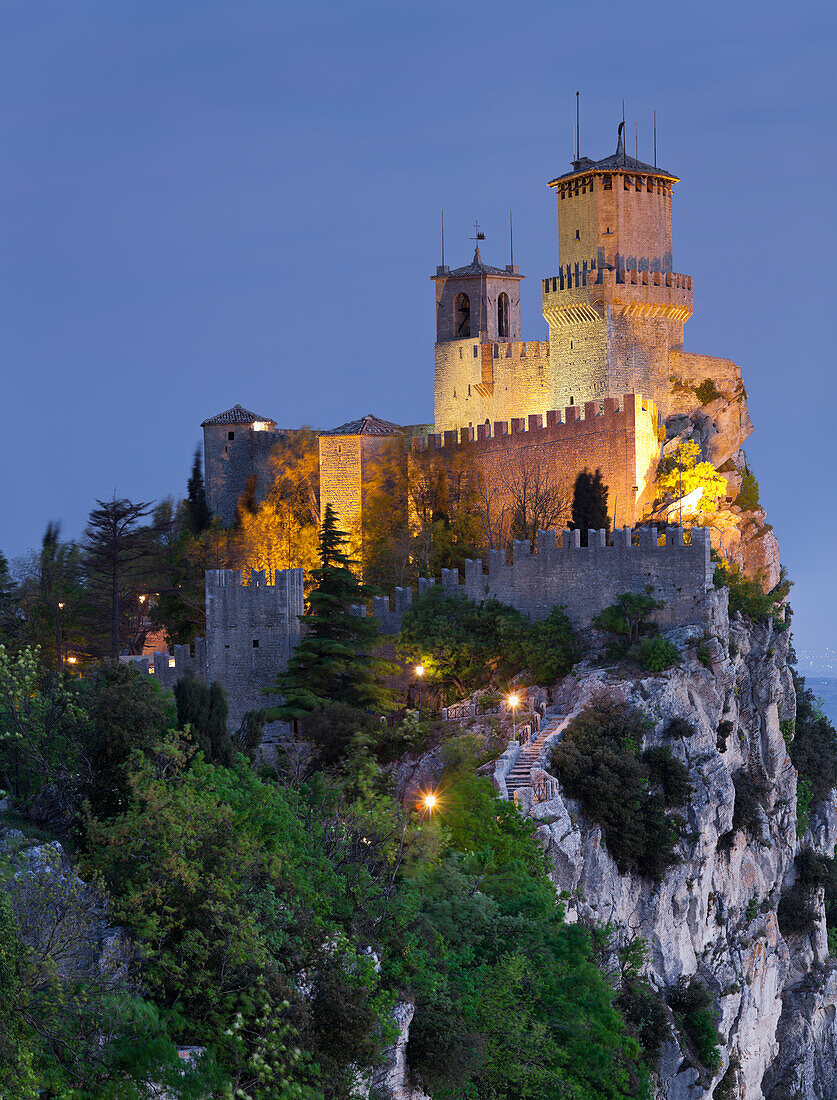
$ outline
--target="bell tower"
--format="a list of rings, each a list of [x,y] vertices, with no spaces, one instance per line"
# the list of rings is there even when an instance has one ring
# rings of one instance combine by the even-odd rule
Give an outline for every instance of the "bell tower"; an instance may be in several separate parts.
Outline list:
[[[438,266],[433,280],[436,288],[436,344],[465,339],[483,342],[509,342],[521,340],[520,274],[516,265],[508,264],[504,270],[483,264],[477,242],[473,260],[469,265],[452,270],[444,265]]]

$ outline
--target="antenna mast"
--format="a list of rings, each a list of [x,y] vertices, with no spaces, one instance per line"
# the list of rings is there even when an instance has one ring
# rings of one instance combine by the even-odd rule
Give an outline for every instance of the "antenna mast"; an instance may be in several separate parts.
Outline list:
[[[580,161],[580,92],[576,91],[576,98],[577,102],[576,105],[577,110],[576,131],[576,161]]]
[[[513,248],[513,230],[512,217],[512,213],[510,210],[509,215],[510,239],[510,266],[514,267]]]
[[[656,117],[656,111],[654,108],[653,115],[653,141],[654,163],[654,167],[657,168],[657,140]]]
[[[444,267],[445,265],[444,234],[444,212],[442,209],[441,214],[441,266]]]

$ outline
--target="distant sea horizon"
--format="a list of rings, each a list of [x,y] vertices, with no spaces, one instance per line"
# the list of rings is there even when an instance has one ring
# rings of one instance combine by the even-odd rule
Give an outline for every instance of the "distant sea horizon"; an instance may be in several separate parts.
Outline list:
[[[824,712],[834,725],[837,726],[837,678],[819,676],[815,675],[804,675],[806,686],[821,700]]]

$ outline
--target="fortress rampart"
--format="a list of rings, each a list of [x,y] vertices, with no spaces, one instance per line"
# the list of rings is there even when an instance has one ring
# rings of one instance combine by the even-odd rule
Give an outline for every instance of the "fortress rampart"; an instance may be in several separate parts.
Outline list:
[[[535,621],[546,618],[554,606],[564,606],[575,630],[588,630],[591,620],[622,592],[648,593],[665,603],[655,616],[662,627],[703,622],[707,613],[705,597],[712,587],[709,529],[692,529],[688,542],[682,528],[668,528],[661,546],[656,528],[616,529],[609,544],[604,531],[589,531],[587,547],[580,546],[580,531],[539,532],[534,554],[527,540],[513,543],[510,561],[504,551],[489,551],[485,560],[466,560],[462,576],[458,570],[441,570],[441,585],[446,591],[482,602],[492,598],[513,607]],[[169,688],[189,669],[209,683],[217,681],[225,688],[229,707],[229,728],[234,733],[247,711],[263,708],[275,700],[262,691],[286,665],[300,639],[303,608],[302,570],[277,571],[272,584],[263,573],[253,572],[251,585],[243,585],[240,571],[212,570],[206,572],[207,640],[197,639],[193,657],[188,646],[176,646],[173,655],[158,653],[135,664]],[[395,588],[394,598],[374,597],[370,607],[355,607],[355,614],[375,616],[384,635],[397,634],[414,598],[412,588]],[[266,742],[286,735],[286,726],[276,722],[266,730]],[[433,579],[419,580],[419,597],[436,583]]]
[[[511,562],[504,551],[489,551],[485,560],[466,560],[463,570],[441,570],[441,585],[446,591],[482,602],[491,598],[511,606],[535,621],[546,618],[554,606],[564,606],[574,629],[586,630],[595,616],[613,603],[621,592],[646,593],[664,602],[655,619],[663,628],[700,622],[705,616],[704,597],[713,587],[709,529],[693,528],[688,543],[683,528],[666,528],[664,545],[659,545],[658,530],[650,528],[616,530],[609,544],[604,530],[588,532],[588,547],[580,545],[580,531],[565,529],[557,540],[555,531],[538,533],[536,552],[532,553],[528,540],[514,541]],[[371,613],[378,620],[382,634],[394,634],[400,630],[403,615],[412,604],[413,589],[396,588],[393,607],[388,597],[373,598]],[[436,582],[419,580],[419,596]],[[356,607],[356,614],[366,614],[366,607]]]

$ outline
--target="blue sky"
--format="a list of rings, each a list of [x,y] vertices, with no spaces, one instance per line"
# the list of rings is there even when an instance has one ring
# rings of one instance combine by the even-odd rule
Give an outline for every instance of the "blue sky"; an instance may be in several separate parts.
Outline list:
[[[575,90],[582,93],[582,153],[598,158],[612,152],[624,96],[630,142],[638,122],[640,157],[651,157],[651,110],[657,109],[659,163],[683,177],[675,193],[675,269],[694,276],[695,315],[686,327],[687,350],[733,358],[742,365],[756,431],[746,448],[793,579],[797,647],[816,651],[831,644],[837,611],[835,558],[833,286],[837,12],[831,4],[709,3],[695,4],[424,2],[294,5],[244,0],[229,3],[0,0],[0,349],[5,437],[0,546],[11,557],[38,543],[48,519],[61,519],[65,536],[78,536],[93,500],[113,493],[145,499],[183,493],[201,420],[237,402],[289,425],[331,426],[370,411],[399,422],[432,418],[434,296],[428,278],[438,261],[439,210],[446,208],[448,262],[468,262],[473,219],[488,233],[482,256],[490,263],[506,263],[508,210],[515,216],[515,258],[524,274],[524,335],[544,338],[538,280],[555,269],[555,206],[545,181],[568,168],[573,152]]]

